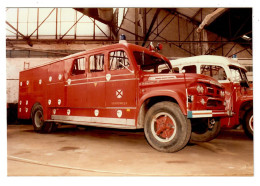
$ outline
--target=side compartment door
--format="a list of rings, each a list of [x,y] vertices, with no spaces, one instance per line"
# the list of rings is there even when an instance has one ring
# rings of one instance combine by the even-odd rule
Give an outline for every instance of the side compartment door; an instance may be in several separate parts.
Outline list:
[[[132,66],[128,56],[127,52],[123,50],[113,50],[108,53],[108,61],[106,77],[106,106],[109,110],[109,117],[116,118],[117,124],[119,124],[131,126],[135,127],[135,121],[137,94],[136,89],[137,83],[137,79],[135,75],[133,66]]]
[[[50,118],[50,114],[51,115],[59,108],[63,107],[65,103],[64,78],[64,61],[60,61],[49,65],[48,68],[48,76],[46,80],[38,80],[44,82],[39,82],[39,84],[45,84],[46,81],[47,87],[46,102],[48,110],[48,119]],[[43,86],[43,91],[45,91]]]

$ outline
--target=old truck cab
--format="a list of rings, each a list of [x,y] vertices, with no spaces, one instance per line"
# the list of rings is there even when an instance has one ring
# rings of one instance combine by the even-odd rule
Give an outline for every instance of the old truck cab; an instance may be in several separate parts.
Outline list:
[[[212,56],[206,55],[204,56],[199,56],[182,58],[170,61],[175,71],[179,71],[184,70],[188,73],[194,73],[206,75],[213,77],[215,79],[225,87],[226,110],[228,110],[230,114],[230,117],[221,119],[221,126],[231,128],[242,124],[245,132],[251,139],[253,136],[253,85],[248,83],[246,72],[246,68],[240,64],[234,59],[220,56]]]
[[[53,61],[44,65],[25,70],[20,72],[18,118],[27,119],[31,118],[35,131],[40,132],[49,132],[53,130],[58,123],[93,126],[131,129],[144,128],[144,132],[147,140],[152,147],[163,152],[174,152],[183,148],[189,141],[193,130],[190,122],[190,118],[202,118],[206,120],[205,132],[209,132],[212,139],[215,133],[212,134],[214,128],[218,128],[218,122],[220,117],[227,115],[224,104],[224,87],[212,78],[204,75],[171,73],[171,64],[167,58],[152,50],[124,42],[90,50],[71,55],[64,58]]]

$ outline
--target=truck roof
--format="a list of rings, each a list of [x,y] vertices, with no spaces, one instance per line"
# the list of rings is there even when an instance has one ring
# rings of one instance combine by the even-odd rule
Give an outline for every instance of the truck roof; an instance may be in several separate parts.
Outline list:
[[[167,58],[160,54],[156,52],[151,51],[148,49],[141,46],[129,43],[125,42],[127,43],[120,43],[109,45],[107,45],[91,49],[80,52],[66,56],[62,58],[57,58],[59,59],[52,60],[43,64],[35,66],[31,68],[22,71],[32,70],[30,69],[32,69],[43,66],[47,65],[64,60],[72,58],[86,54],[94,52],[109,50],[113,49],[122,48],[122,47],[127,48],[133,51],[139,51],[143,52],[143,51],[151,55],[158,57],[162,57],[164,60],[169,62],[169,60]]]
[[[212,63],[222,65],[220,64],[227,65],[231,65],[236,66],[245,70],[247,69],[242,65],[240,64],[234,59],[221,56],[211,55],[199,55],[201,56],[186,57],[173,60],[170,60],[172,65],[174,66],[183,64],[192,63],[196,64],[197,63]]]

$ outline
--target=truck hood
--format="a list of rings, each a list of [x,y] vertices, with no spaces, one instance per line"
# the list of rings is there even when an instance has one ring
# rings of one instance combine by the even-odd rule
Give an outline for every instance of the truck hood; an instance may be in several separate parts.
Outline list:
[[[195,74],[187,73],[184,74],[178,73],[158,74],[150,73],[148,74],[144,74],[143,79],[143,84],[152,84],[153,82],[160,83],[169,83],[175,81],[182,81],[189,84],[195,82],[195,81],[201,83],[208,84],[212,84],[218,87],[223,88],[225,87],[218,82],[218,81],[211,77],[199,74]]]

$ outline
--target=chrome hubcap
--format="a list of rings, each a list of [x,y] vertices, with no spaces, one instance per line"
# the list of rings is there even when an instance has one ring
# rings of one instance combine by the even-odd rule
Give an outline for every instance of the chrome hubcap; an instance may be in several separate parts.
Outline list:
[[[43,119],[43,115],[41,111],[39,109],[35,114],[34,122],[35,124],[38,128],[42,126]]]
[[[252,115],[249,120],[249,126],[252,131],[253,131],[253,115]]]
[[[176,134],[176,122],[170,114],[163,112],[156,114],[153,118],[151,124],[151,130],[153,135],[158,141],[163,142],[168,142],[172,140]]]

